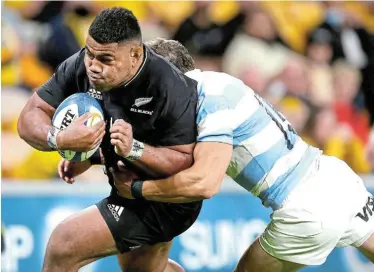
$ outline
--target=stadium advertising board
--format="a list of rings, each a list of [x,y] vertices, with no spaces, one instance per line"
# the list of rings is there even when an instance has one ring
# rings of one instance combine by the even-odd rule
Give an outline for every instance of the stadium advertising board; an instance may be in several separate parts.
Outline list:
[[[2,204],[2,220],[5,227],[6,249],[2,256],[2,272],[18,272],[41,271],[44,252],[49,236],[56,225],[68,216],[98,201],[107,194],[108,186],[98,186],[93,190],[88,190],[82,186],[67,186],[61,182],[45,185],[9,184],[3,183]],[[206,272],[215,271],[224,272],[232,271],[238,260],[247,247],[264,229],[269,221],[271,210],[265,209],[260,205],[260,201],[237,189],[233,190],[229,189],[206,201],[197,222],[186,232],[174,240],[173,246],[170,257],[180,263],[187,271]],[[351,248],[335,249],[323,266],[308,268],[301,271],[322,272],[338,271],[345,272],[374,271],[374,266],[364,259],[356,249]],[[120,271],[113,256],[91,264],[80,271],[87,272],[110,271]]]

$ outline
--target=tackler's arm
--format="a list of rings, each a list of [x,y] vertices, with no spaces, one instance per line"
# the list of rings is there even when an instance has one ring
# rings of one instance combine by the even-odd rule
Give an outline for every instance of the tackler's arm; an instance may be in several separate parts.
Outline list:
[[[149,200],[163,202],[179,203],[196,201],[210,198],[218,192],[224,177],[232,155],[232,145],[223,143],[213,142],[198,142],[194,151],[194,163],[191,167],[168,178],[159,180],[135,181],[134,185],[138,182],[139,186],[133,186],[133,190],[138,190],[137,195]]]

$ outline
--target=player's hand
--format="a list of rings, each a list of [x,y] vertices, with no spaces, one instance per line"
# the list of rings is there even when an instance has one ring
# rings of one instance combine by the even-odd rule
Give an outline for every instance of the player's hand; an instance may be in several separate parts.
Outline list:
[[[120,156],[125,157],[131,151],[133,142],[133,137],[132,126],[128,123],[121,119],[117,119],[113,124],[110,129],[111,137],[111,144],[115,146],[115,152]]]
[[[60,177],[66,182],[70,184],[74,183],[75,179],[74,178],[88,170],[91,166],[91,162],[88,160],[80,162],[73,162],[63,159],[59,162],[58,168],[58,172]]]
[[[94,115],[91,113],[86,113],[79,117],[71,124],[65,129],[58,133],[57,138],[57,145],[60,150],[68,150],[80,152],[85,152],[91,150],[98,145],[101,141],[105,133],[105,122],[102,120],[93,126],[88,128],[85,124],[85,122]]]
[[[117,192],[119,196],[130,199],[134,199],[131,194],[131,186],[132,180],[138,178],[136,174],[129,170],[125,168],[125,165],[120,160],[117,164],[119,170],[116,171],[112,168],[109,169],[113,176],[114,180],[114,184],[117,189]]]

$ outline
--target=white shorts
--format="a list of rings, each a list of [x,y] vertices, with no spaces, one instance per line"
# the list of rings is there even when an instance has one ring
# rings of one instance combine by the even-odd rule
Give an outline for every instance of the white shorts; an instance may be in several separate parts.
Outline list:
[[[374,200],[365,187],[361,178],[353,172],[346,163],[336,158],[322,155],[310,169],[305,177],[293,190],[280,208],[273,212],[270,223],[259,240],[262,247],[268,254],[279,259],[306,265],[319,265],[325,262],[326,258],[335,247],[341,247],[351,245],[357,247],[361,246],[370,236],[374,231]]]

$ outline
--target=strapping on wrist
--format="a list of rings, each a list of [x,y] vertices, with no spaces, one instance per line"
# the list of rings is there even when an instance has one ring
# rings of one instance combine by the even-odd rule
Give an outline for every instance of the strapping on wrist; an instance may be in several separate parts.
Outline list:
[[[130,161],[135,161],[139,160],[142,156],[144,151],[144,143],[141,142],[136,140],[137,139],[133,139],[132,146],[132,147],[129,153],[125,156],[123,157]]]
[[[51,126],[48,131],[47,138],[47,142],[48,146],[54,150],[58,150],[57,141],[57,136],[61,131],[61,130],[53,126]]]

